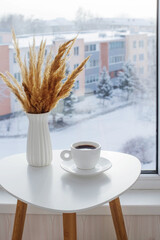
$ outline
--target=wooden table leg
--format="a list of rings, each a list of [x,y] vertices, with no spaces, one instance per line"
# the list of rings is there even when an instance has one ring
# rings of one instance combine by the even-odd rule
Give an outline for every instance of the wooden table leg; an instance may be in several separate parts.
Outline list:
[[[77,240],[76,222],[76,213],[64,213],[63,216],[63,226],[64,240]]]
[[[126,231],[124,222],[123,215],[121,207],[119,198],[116,198],[116,199],[112,201],[109,203],[111,212],[114,225],[117,237],[117,240],[128,240],[128,239]]]
[[[15,217],[13,231],[12,236],[12,240],[21,240],[22,238],[24,225],[26,213],[27,208],[27,204],[19,200],[17,200],[17,204]]]

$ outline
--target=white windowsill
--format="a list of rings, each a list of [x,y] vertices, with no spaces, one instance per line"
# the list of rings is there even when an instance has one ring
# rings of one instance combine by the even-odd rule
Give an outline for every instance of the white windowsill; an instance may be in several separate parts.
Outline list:
[[[160,190],[129,190],[123,194],[120,198],[121,203],[124,215],[160,215]],[[16,199],[10,195],[5,191],[1,189],[0,190],[0,214],[14,214],[16,209]],[[96,208],[86,211],[82,213],[77,213],[81,215],[83,214],[88,215],[110,215],[110,210],[108,204],[106,204]],[[29,205],[27,211],[28,214],[60,214],[56,212],[55,213],[44,210],[40,208]]]
[[[150,190],[160,190],[160,175],[156,174],[141,174],[136,182],[131,188],[132,189]]]

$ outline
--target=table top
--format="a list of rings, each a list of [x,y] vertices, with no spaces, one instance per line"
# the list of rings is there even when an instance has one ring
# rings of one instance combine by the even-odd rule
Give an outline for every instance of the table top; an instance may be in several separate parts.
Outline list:
[[[53,151],[53,160],[51,165],[44,167],[33,167],[28,165],[26,158],[26,154],[13,155],[0,160],[0,184],[5,190],[18,199],[24,202],[53,211],[64,212],[70,213],[85,210],[101,205],[114,199],[117,197],[133,185],[139,176],[141,169],[141,164],[137,158],[127,154],[116,152],[102,151],[100,156],[110,160],[112,164],[112,167],[106,171],[96,176],[77,176],[67,172],[61,168],[60,163],[62,161],[60,158],[60,150]]]

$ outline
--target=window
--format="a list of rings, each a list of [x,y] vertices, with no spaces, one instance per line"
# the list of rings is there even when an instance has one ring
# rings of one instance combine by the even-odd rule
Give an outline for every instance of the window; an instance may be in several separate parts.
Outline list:
[[[133,48],[137,48],[136,47],[137,42],[135,41],[133,41]]]
[[[13,53],[13,62],[16,63],[16,53]]]
[[[141,40],[139,42],[139,47],[142,48],[144,47],[144,42],[145,41]]]
[[[99,76],[97,75],[90,75],[86,77],[86,84],[95,83],[96,85],[99,79]]]
[[[76,80],[75,85],[74,86],[76,90],[79,89],[79,80]]]
[[[113,49],[124,48],[124,42],[120,41],[121,42],[110,42],[109,45],[110,49]]]
[[[136,62],[137,56],[135,54],[133,57],[133,61]]]
[[[21,77],[19,71],[18,73],[14,73],[14,77],[19,81],[17,82],[21,82]]]
[[[64,124],[59,125],[60,129],[53,124],[56,114],[64,114],[64,105],[62,100],[53,111],[50,116],[52,123],[50,127],[52,138],[53,148],[58,149],[62,148],[67,149],[78,137],[79,132],[82,139],[88,139],[99,142],[104,150],[119,151],[137,155],[140,159],[142,164],[142,169],[144,173],[157,173],[157,168],[157,83],[156,81],[158,68],[156,57],[157,52],[156,45],[157,34],[156,29],[156,11],[157,5],[156,0],[148,0],[147,5],[145,0],[135,0],[133,5],[128,1],[121,0],[120,3],[111,0],[109,5],[106,1],[99,0],[98,4],[92,1],[92,8],[90,8],[88,1],[80,1],[74,6],[70,0],[60,2],[47,4],[48,0],[41,4],[35,0],[35,9],[28,1],[21,0],[21,4],[24,9],[18,7],[18,1],[14,1],[14,5],[17,10],[16,16],[14,16],[14,9],[7,7],[12,5],[13,1],[9,0],[3,3],[5,17],[0,9],[0,31],[10,31],[10,25],[13,25],[18,38],[22,59],[26,56],[28,65],[27,53],[29,50],[28,46],[32,44],[32,39],[34,35],[37,49],[41,39],[46,39],[46,48],[45,55],[49,53],[52,47],[54,57],[59,45],[66,41],[71,39],[79,33],[70,55],[68,58],[70,69],[75,68],[81,60],[90,55],[91,56],[75,85],[73,92],[78,101],[74,103],[74,112],[71,119],[65,116],[63,117]],[[8,115],[22,110],[18,103],[13,101],[12,95],[5,92],[3,86],[0,85],[0,118],[5,118],[0,125],[0,158],[11,154],[15,154],[19,152],[25,152],[28,121],[25,115],[10,119],[10,130],[7,132],[7,125],[9,124]],[[4,72],[8,71],[21,82],[18,66],[16,60],[12,42],[7,40],[0,47],[5,51],[1,52],[1,58],[6,60],[6,66],[0,62],[0,70]],[[107,78],[112,88],[110,97],[106,99],[100,99],[96,92],[99,84],[102,78]],[[125,16],[127,11],[127,18],[116,16]],[[9,16],[13,13],[12,21]],[[92,14],[87,14],[89,9]],[[62,13],[62,5],[65,10]],[[108,76],[109,72],[111,76],[110,80]],[[143,8],[143,11],[136,10]],[[12,146],[9,150],[8,145]],[[24,136],[23,140],[20,136]],[[6,45],[8,50],[5,50]]]
[[[96,44],[91,44],[89,45],[85,45],[85,50],[86,52],[91,51],[96,51]]]
[[[110,57],[109,59],[109,63],[112,64],[116,64],[124,61],[124,56],[113,56],[115,57]]]
[[[89,45],[85,45],[85,50],[86,52],[89,51]]]
[[[96,51],[96,44],[92,44],[91,46],[90,44],[90,51]]]
[[[91,59],[87,62],[86,67],[87,68],[91,68],[98,67],[99,66],[99,62],[98,59]]]
[[[79,65],[80,64],[74,64],[74,69],[76,69]]]
[[[139,56],[139,60],[142,61],[144,60],[144,54],[140,54]]]
[[[90,61],[90,67],[94,67],[98,66],[98,60],[93,59],[93,60]]]
[[[74,55],[77,55],[75,56],[79,55],[79,47],[74,47]]]

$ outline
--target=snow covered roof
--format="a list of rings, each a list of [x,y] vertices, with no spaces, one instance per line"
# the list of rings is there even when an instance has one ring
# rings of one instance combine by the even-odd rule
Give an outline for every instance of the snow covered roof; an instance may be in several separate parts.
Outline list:
[[[129,31],[98,31],[96,32],[87,32],[79,33],[78,35],[78,39],[83,39],[85,44],[90,43],[96,43],[103,42],[120,40],[124,40],[124,37],[128,35],[132,35],[136,34]],[[39,46],[42,39],[46,40],[48,46],[53,44],[53,41],[66,41],[75,37],[76,37],[77,33],[75,32],[73,33],[60,33],[44,35],[39,35],[35,36],[35,40],[37,48]],[[33,35],[26,35],[18,37],[18,40],[20,48],[28,48],[29,45],[32,45],[33,41]],[[138,35],[143,34],[144,36],[144,34],[148,35],[150,33],[144,32],[139,32]],[[8,47],[13,48],[13,45],[12,44]]]
[[[119,37],[115,36],[114,32],[108,31],[102,31],[93,33],[80,34],[80,36],[85,40],[83,41],[87,43],[90,42],[101,42],[110,41],[122,39],[124,39],[119,36],[117,36]]]
[[[112,41],[120,39],[124,39],[123,38],[119,36],[115,36],[114,32],[110,31],[102,31],[98,32],[90,32],[82,33],[78,34],[78,39],[84,39],[85,44],[86,43],[93,42],[99,42]],[[47,41],[47,45],[52,45],[53,43],[53,41],[62,41],[62,40],[66,41],[75,37],[76,37],[77,33],[56,33],[58,34],[50,35],[43,35],[35,36],[35,40],[36,46],[39,46],[42,39],[46,40]],[[25,36],[18,37],[19,47],[22,48],[28,48],[29,45],[32,45],[33,41],[33,35],[23,35]],[[13,46],[12,44],[8,47],[13,48]]]

